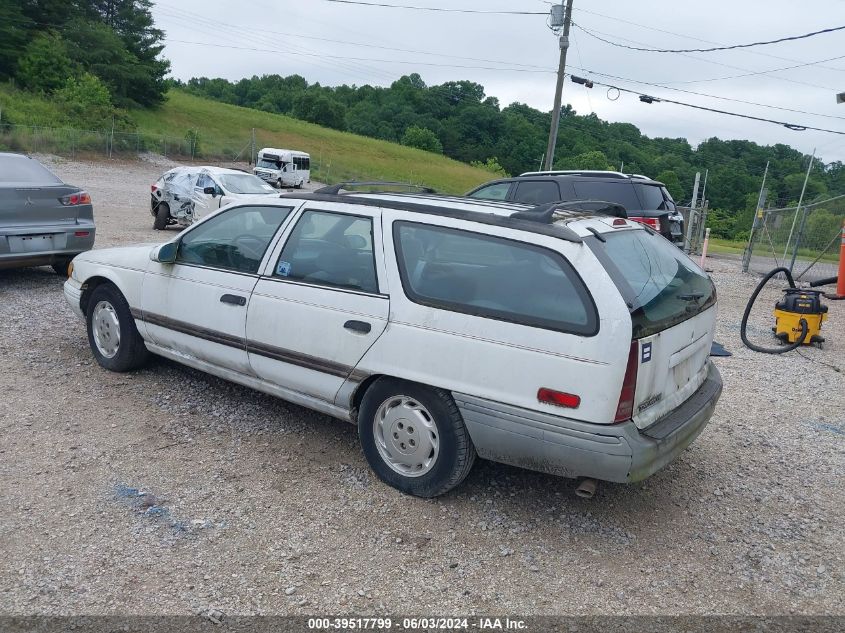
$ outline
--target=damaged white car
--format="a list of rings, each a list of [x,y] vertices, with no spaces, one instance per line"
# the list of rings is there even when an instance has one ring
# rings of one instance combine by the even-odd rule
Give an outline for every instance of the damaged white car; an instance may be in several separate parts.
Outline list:
[[[256,196],[260,196],[276,194],[275,190],[255,175],[239,170],[208,166],[185,166],[172,169],[164,173],[151,187],[151,214],[154,218],[153,229],[164,230],[167,226],[177,224],[181,227],[187,226],[228,204]]]

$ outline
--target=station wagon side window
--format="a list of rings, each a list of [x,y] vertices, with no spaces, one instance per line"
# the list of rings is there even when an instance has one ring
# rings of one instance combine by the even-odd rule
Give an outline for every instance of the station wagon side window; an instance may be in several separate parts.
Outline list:
[[[598,317],[595,305],[581,278],[563,256],[549,249],[518,241],[457,229],[401,221],[394,223],[394,239],[399,270],[405,295],[413,302],[441,309],[548,329],[589,336],[598,332]]]
[[[378,287],[373,246],[373,220],[369,217],[325,211],[309,210],[302,214],[283,249],[274,269],[274,277],[319,285],[378,294]]]
[[[469,195],[469,197],[479,199],[503,201],[506,200],[508,192],[511,186],[512,182],[504,182],[502,183],[495,183],[481,188]]]
[[[184,264],[203,266],[244,273],[257,274],[261,261],[268,246],[281,225],[293,209],[289,207],[265,206],[242,206],[225,211],[198,225],[184,234],[180,241],[176,262]]]
[[[545,180],[541,181],[522,181],[518,183],[513,199],[516,202],[538,205],[561,200],[561,194],[557,183],[552,180]]]

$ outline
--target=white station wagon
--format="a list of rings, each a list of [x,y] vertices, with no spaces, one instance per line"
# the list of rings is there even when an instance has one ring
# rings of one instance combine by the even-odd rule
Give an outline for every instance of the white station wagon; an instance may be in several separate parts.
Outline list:
[[[381,480],[407,493],[429,498],[450,490],[466,477],[477,457],[568,477],[624,482],[640,481],[668,464],[696,438],[711,416],[722,389],[721,377],[709,359],[716,317],[716,291],[707,274],[668,241],[640,223],[600,213],[567,210],[567,205],[526,206],[432,195],[344,193],[336,186],[313,194],[294,194],[220,209],[165,244],[94,250],[77,256],[63,291],[75,312],[85,319],[92,353],[101,366],[117,372],[140,367],[150,352],[356,424],[364,454]]]

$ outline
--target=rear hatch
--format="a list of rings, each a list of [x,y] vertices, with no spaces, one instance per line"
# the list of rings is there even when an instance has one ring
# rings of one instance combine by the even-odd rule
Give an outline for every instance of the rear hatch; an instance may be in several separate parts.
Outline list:
[[[90,213],[90,205],[79,205],[65,206],[60,199],[65,196],[78,192],[79,188],[65,184],[34,159],[19,155],[6,154],[0,156],[0,227],[11,229],[45,227],[76,223],[79,211],[87,209]]]
[[[707,377],[709,354],[715,328],[716,310],[716,291],[708,275],[681,251],[653,232],[642,229],[620,229],[603,235],[606,241],[591,239],[587,241],[607,270],[629,307],[632,321],[632,343],[629,361],[629,379],[637,385],[624,410],[639,428],[646,428],[682,404],[698,389]],[[627,396],[623,387],[622,400]]]

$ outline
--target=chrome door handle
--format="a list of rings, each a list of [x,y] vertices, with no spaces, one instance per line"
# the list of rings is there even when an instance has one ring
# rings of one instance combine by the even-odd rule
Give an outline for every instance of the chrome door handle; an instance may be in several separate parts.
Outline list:
[[[371,324],[361,321],[353,320],[349,320],[344,324],[344,328],[350,330],[354,332],[365,334],[371,332]]]
[[[246,298],[242,296],[235,295],[229,294],[225,294],[220,297],[221,302],[233,305],[242,306],[246,305]]]

